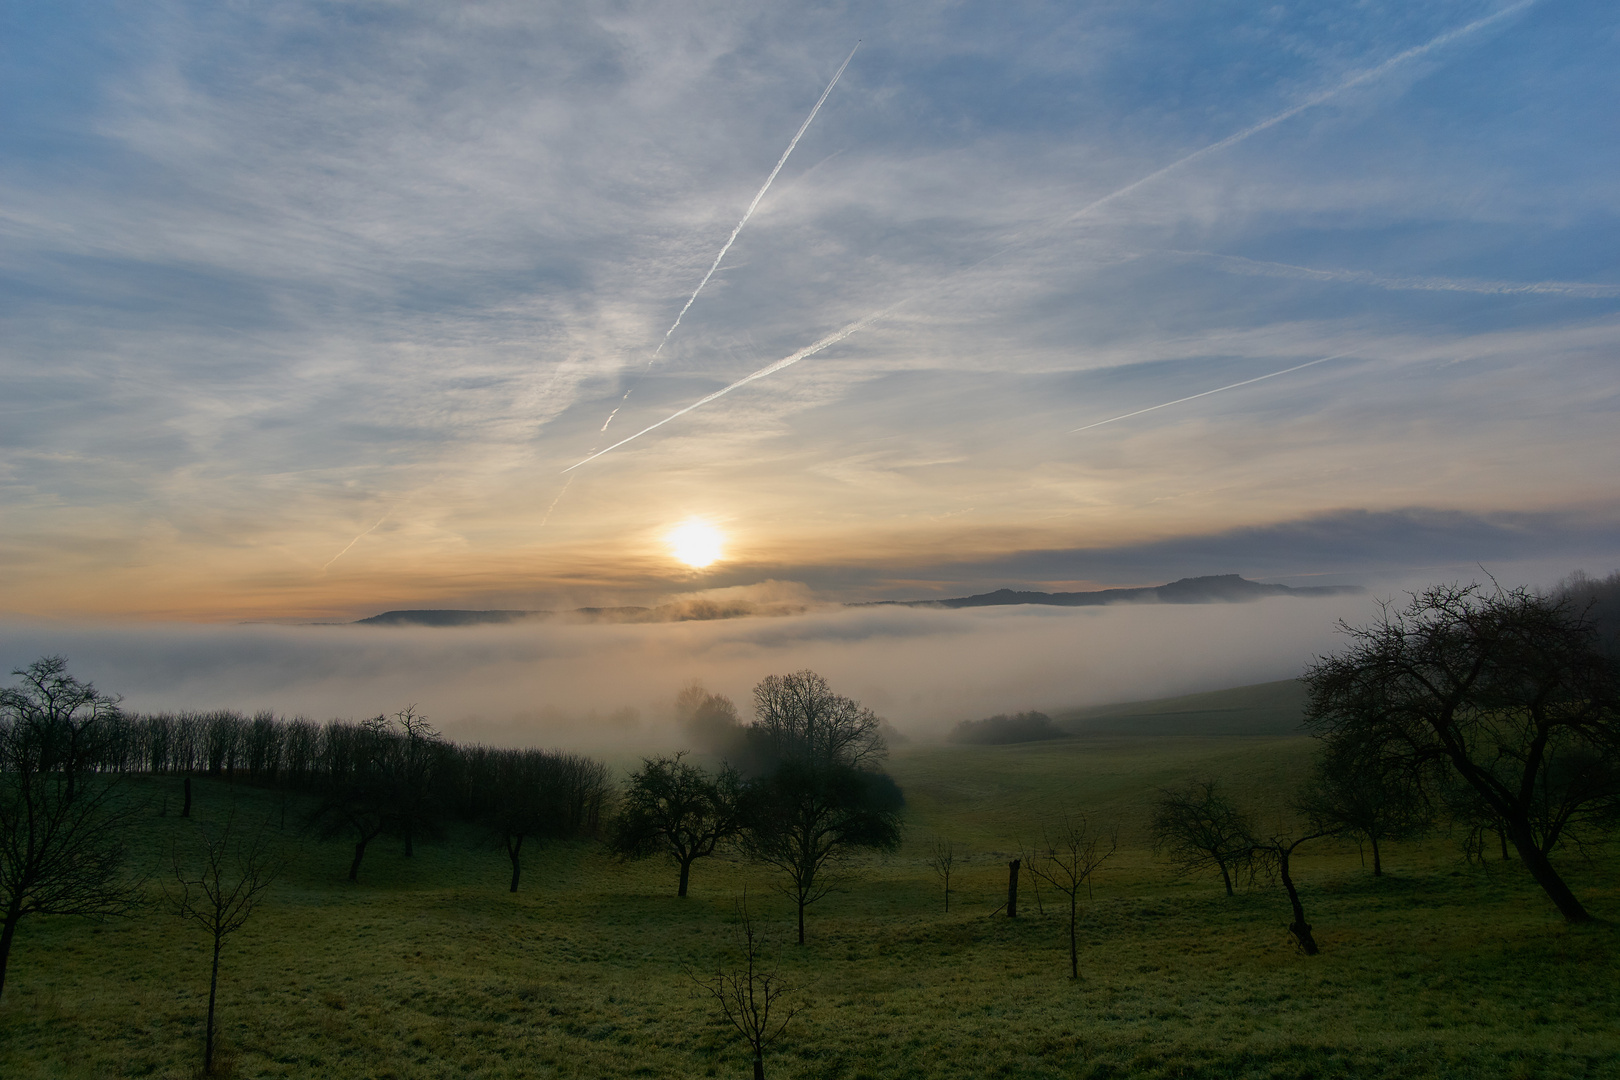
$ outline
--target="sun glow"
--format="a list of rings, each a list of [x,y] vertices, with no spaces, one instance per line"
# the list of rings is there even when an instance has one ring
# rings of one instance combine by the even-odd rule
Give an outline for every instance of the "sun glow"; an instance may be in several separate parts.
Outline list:
[[[689,519],[673,529],[666,537],[672,554],[678,560],[693,568],[701,569],[719,560],[723,552],[723,536],[715,527],[699,519]]]

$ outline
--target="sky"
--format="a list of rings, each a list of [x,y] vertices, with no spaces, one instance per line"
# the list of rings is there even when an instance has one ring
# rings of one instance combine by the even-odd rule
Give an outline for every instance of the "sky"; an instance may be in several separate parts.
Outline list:
[[[0,614],[18,643],[44,625],[341,621],[400,607],[543,608],[646,603],[707,589],[783,587],[829,602],[959,595],[996,588],[1090,589],[1228,572],[1269,581],[1370,585],[1492,573],[1535,581],[1620,567],[1620,112],[1620,8],[1594,0],[1055,3],[111,3],[7,5],[0,31]],[[669,531],[695,518],[718,530],[722,557],[699,570],[672,556]]]

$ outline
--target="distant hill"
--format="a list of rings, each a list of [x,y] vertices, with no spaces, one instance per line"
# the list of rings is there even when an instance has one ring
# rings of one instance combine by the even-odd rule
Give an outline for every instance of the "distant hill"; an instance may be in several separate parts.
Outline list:
[[[1193,735],[1281,735],[1302,734],[1306,693],[1304,684],[1297,678],[1171,698],[1116,704],[1053,712],[1053,721],[1060,730],[1072,734]]]
[[[909,606],[929,606],[955,608],[1016,605],[1095,606],[1125,603],[1156,603],[1189,604],[1249,602],[1275,596],[1303,597],[1358,594],[1364,591],[1358,586],[1328,586],[1296,587],[1250,581],[1235,573],[1181,579],[1161,586],[1096,590],[1083,592],[1051,593],[1005,589],[966,597],[934,600],[879,602]]]
[[[1356,586],[1293,587],[1249,581],[1234,573],[1181,579],[1161,586],[1058,593],[1003,589],[973,596],[939,600],[883,601],[844,605],[848,607],[895,606],[959,608],[1014,605],[1091,606],[1131,603],[1195,604],[1248,602],[1274,596],[1300,597],[1357,594],[1364,590]],[[664,622],[724,619],[757,615],[782,615],[802,613],[804,606],[778,605],[765,607],[744,603],[725,605],[706,600],[692,600],[652,607],[591,607],[567,611],[498,609],[484,610],[444,609],[394,609],[355,622],[360,625],[451,627],[509,623],[535,619],[564,618],[579,621],[608,622]]]
[[[371,617],[356,620],[356,625],[373,625],[447,627],[507,623],[535,618],[543,618],[554,613],[546,611],[503,610],[409,609],[387,611]]]

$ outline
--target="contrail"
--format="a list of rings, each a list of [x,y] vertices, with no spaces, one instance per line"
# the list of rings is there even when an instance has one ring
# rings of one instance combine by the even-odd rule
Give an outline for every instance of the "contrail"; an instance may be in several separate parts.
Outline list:
[[[1377,78],[1398,65],[1442,47],[1535,4],[1539,0],[1519,0],[1519,2],[1453,30],[1442,33],[1424,44],[1407,49],[1374,67],[1354,75],[1334,86],[1311,95],[1292,106],[1222,139],[1192,152],[1126,185],[1095,200],[1066,216],[1058,224],[1066,224],[1086,215],[1142,187],[1167,174],[1200,158],[1239,143],[1258,133],[1268,129],[1308,109],[1324,102],[1348,90]],[[942,282],[933,288],[921,291],[905,297],[881,311],[872,314],[803,350],[756,372],[714,393],[638,432],[634,435],[588,457],[562,471],[569,472],[717,398],[747,383],[766,376],[847,337],[906,303],[937,292],[946,282]],[[1198,397],[1284,374],[1338,357],[1330,357],[1250,380],[1164,404],[1073,430],[1077,432],[1156,409],[1165,407]],[[946,281],[957,278],[1012,250],[1024,245],[1028,241],[1016,240],[995,251],[967,267],[948,275]],[[1043,228],[1041,235],[1046,235],[1048,230]],[[844,67],[850,61],[847,57]],[[799,140],[796,134],[794,144]],[[812,110],[811,119],[816,114]],[[679,316],[675,325],[679,324]],[[825,91],[822,100],[826,97]]]
[[[361,539],[368,535],[383,523],[392,512],[395,507],[391,507],[372,526],[358,535],[325,565],[321,568],[322,574],[334,563],[350,550]]]
[[[538,528],[544,528],[549,520],[551,514],[565,493],[572,481],[573,477],[569,477],[562,487],[545,514]]]
[[[698,296],[716,271],[723,259],[767,192],[800,140],[806,132],[853,57],[860,44],[860,40],[834,75],[807,117],[790,142],[715,258],[711,266],[683,306],[654,353],[655,360]]]
[[[1459,278],[1380,275],[1365,271],[1325,270],[1205,252],[1172,251],[1171,254],[1210,261],[1231,272],[1250,275],[1357,284],[1392,290],[1461,292],[1491,295],[1560,295],[1584,298],[1612,298],[1620,296],[1620,285],[1599,283],[1554,281],[1520,282]]]
[[[863,329],[894,310],[895,305],[866,316],[821,339],[813,344],[744,377],[616,443],[591,455],[562,471],[568,473],[611,451],[747,384],[770,375],[815,354]]]
[[[1292,106],[1233,134],[1199,149],[1141,178],[1098,199],[1069,215],[1065,223],[1072,221],[1153,181],[1200,158],[1231,146],[1349,90],[1378,78],[1396,66],[1446,45],[1535,4],[1539,0],[1520,0],[1518,2],[1461,27],[1441,34],[1425,43],[1408,49],[1374,67],[1356,74],[1334,86],[1311,95]]]
[[[1110,418],[1074,429],[1069,433],[1077,433],[1118,421],[1126,419],[1228,390],[1245,386],[1350,355],[1346,353],[1322,358],[1282,370],[1206,391]]]

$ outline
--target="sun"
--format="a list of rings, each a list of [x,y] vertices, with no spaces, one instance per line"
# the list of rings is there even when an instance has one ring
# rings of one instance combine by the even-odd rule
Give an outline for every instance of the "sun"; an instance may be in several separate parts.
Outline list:
[[[723,537],[719,530],[702,520],[693,518],[681,523],[669,532],[666,537],[672,554],[679,561],[695,569],[707,567],[720,559],[723,552]]]

